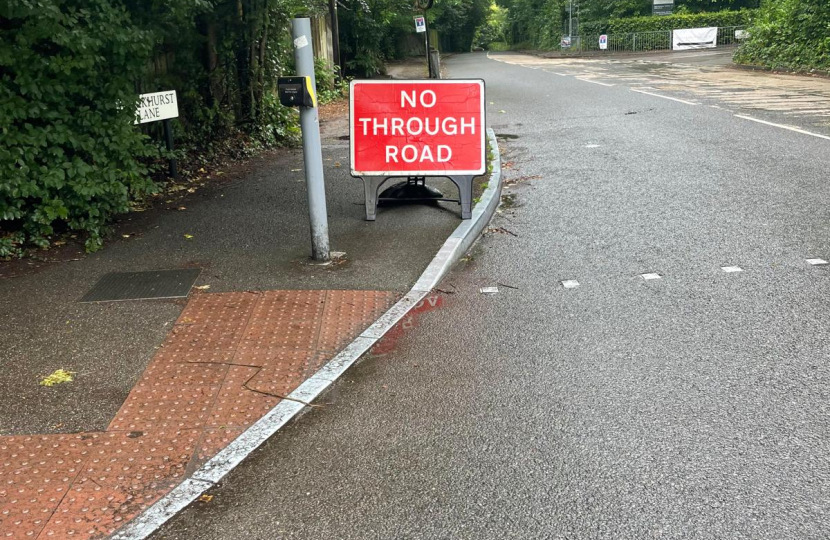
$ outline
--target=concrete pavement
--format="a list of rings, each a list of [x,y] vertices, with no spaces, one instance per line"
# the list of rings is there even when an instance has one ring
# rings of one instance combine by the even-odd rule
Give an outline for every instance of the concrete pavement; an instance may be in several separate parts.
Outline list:
[[[333,406],[313,411],[273,438],[213,491],[211,502],[196,502],[154,537],[158,539],[291,538],[824,538],[829,518],[828,407],[828,266],[810,264],[807,259],[830,259],[827,176],[829,140],[739,118],[740,109],[691,105],[637,92],[612,80],[529,68],[473,54],[455,57],[447,63],[451,76],[486,78],[490,126],[504,137],[507,182],[513,186],[491,231],[440,288],[447,293],[441,308],[421,315],[382,352],[354,368],[325,398]],[[819,120],[808,118],[799,126],[822,133]],[[629,72],[608,64],[603,72],[620,78]],[[768,110],[763,118],[780,124],[784,113]],[[499,286],[497,295],[480,294],[481,286]]]

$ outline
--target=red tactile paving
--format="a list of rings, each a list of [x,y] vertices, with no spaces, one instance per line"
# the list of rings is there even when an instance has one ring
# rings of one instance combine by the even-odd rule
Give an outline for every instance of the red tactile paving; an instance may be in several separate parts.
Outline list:
[[[252,424],[277,404],[280,400],[279,398],[265,395],[252,391],[244,387],[245,383],[257,374],[260,368],[256,367],[231,366],[220,392],[207,424],[208,427],[219,428],[231,426],[242,427],[247,427]]]
[[[317,349],[327,351],[338,351],[350,342],[365,329],[367,325],[364,321],[374,321],[390,307],[390,294],[382,291],[328,291],[320,331]]]
[[[217,428],[210,428],[206,429],[202,432],[202,436],[197,446],[197,451],[193,456],[187,467],[186,475],[188,476],[194,472],[223,449],[235,439],[244,431],[245,427],[224,426]]]
[[[41,532],[81,471],[93,444],[93,436],[88,434],[67,435],[17,436],[0,437],[0,539],[36,538]]]
[[[43,538],[98,538],[109,534],[154,503],[253,424],[391,306],[395,299],[394,293],[371,291],[273,291],[248,293],[196,294],[188,303],[165,341],[105,432],[58,435],[0,437],[0,540]]]

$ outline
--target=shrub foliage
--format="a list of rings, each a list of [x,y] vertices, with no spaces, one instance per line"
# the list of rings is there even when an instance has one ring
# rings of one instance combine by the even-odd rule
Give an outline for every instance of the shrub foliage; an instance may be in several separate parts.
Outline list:
[[[768,1],[763,4],[758,16],[749,30],[750,36],[736,53],[735,58],[737,62],[762,66],[774,69],[803,70],[817,69],[830,71],[830,3],[826,0],[777,0]]]
[[[18,238],[23,234],[42,246],[57,224],[88,233],[87,248],[94,249],[100,245],[104,225],[111,214],[125,211],[131,196],[147,193],[154,189],[140,160],[154,150],[146,144],[146,136],[133,126],[136,99],[135,82],[141,74],[152,44],[151,36],[129,24],[129,16],[125,9],[106,0],[84,0],[64,2],[60,7],[55,3],[24,0],[0,25],[0,128],[4,142],[0,147],[0,222],[14,222]]]
[[[606,34],[610,35],[617,34],[670,30],[686,28],[743,26],[749,23],[754,12],[750,10],[740,10],[736,11],[725,11],[659,16],[648,16],[621,18],[582,24],[581,34],[585,35]]]

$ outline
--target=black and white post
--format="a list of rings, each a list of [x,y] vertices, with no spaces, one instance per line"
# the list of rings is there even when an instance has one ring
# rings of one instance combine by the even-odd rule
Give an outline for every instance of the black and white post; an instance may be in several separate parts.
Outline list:
[[[309,205],[309,211],[312,246],[312,257],[314,261],[324,262],[330,259],[325,188],[318,113],[317,106],[310,107],[300,106],[300,120],[302,132],[304,164]],[[292,35],[294,47],[297,75],[310,77],[312,90],[316,96],[316,85],[310,22],[310,18],[295,18],[292,22]]]

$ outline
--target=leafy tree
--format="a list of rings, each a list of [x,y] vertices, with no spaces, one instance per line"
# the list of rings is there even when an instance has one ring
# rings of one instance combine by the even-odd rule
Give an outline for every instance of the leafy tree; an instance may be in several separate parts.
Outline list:
[[[509,29],[508,24],[508,10],[494,2],[490,5],[485,22],[477,29],[474,40],[474,46],[484,48],[490,48],[490,43],[497,43],[501,44],[507,42]]]
[[[444,51],[456,51],[466,52],[471,49],[476,31],[487,18],[491,0],[441,0],[430,10],[429,17],[432,24],[431,28],[437,30],[441,38]]]
[[[407,0],[343,0],[342,7],[339,11],[341,53],[347,70],[351,73],[360,76],[372,76],[384,71],[384,61],[401,56],[400,38],[404,32],[412,32],[414,11],[412,2]]]

